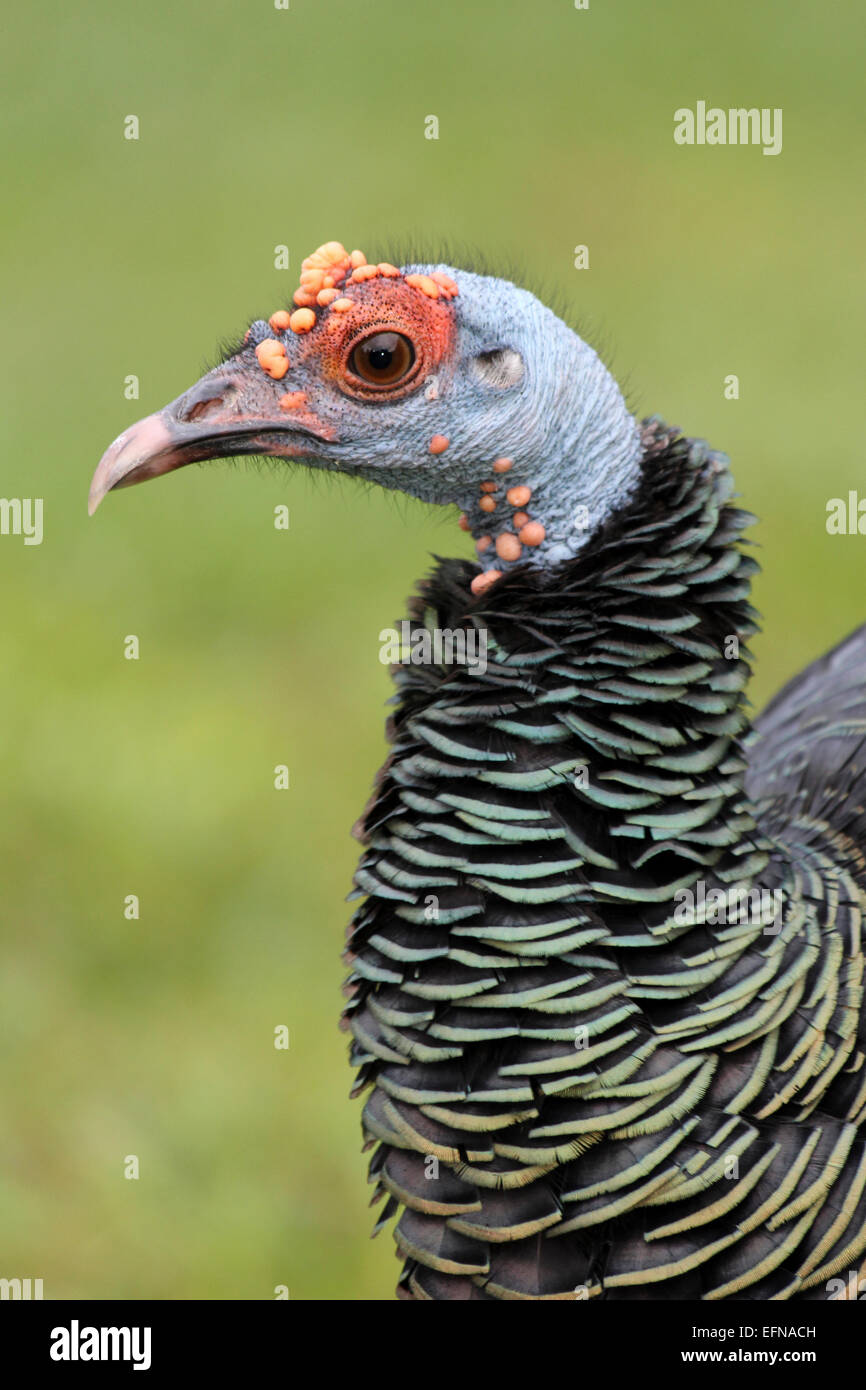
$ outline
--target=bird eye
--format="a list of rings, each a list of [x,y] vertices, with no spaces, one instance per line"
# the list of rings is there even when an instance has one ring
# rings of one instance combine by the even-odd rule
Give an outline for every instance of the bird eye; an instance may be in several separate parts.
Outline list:
[[[411,341],[401,334],[390,332],[377,332],[355,345],[349,359],[349,369],[364,382],[372,386],[389,387],[401,382],[414,364],[415,354]]]

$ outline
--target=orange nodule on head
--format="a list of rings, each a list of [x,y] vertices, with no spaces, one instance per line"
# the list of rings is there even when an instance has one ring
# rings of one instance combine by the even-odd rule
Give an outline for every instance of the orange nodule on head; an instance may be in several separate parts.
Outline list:
[[[307,399],[306,391],[286,392],[279,400],[278,404],[280,409],[287,411],[299,409],[306,405]]]
[[[439,290],[440,294],[447,298],[451,298],[459,294],[458,287],[454,280],[441,271],[434,271],[429,278],[435,283]]]
[[[332,241],[322,245],[303,260],[299,279],[300,289],[315,296],[323,288],[332,288],[342,280],[358,262],[353,260],[340,242]]]
[[[364,253],[358,249],[348,252],[341,242],[333,241],[322,244],[302,261],[298,287],[293,294],[294,313],[281,310],[271,316],[270,325],[274,332],[309,332],[316,323],[316,310],[332,308],[339,314],[352,307],[353,301],[339,294],[338,286],[353,284],[360,285],[380,277],[387,279],[399,278],[404,274],[398,267],[388,262],[369,263]],[[430,299],[450,299],[458,294],[458,287],[452,278],[441,271],[433,271],[430,275],[415,273],[405,276],[405,283]]]
[[[519,539],[525,546],[534,547],[540,545],[544,540],[546,536],[546,531],[544,526],[540,522],[534,521],[530,521],[523,525],[519,531]]]
[[[342,273],[351,266],[351,260],[342,243],[335,241],[331,241],[323,244],[302,261],[302,271],[317,269],[327,274]]]
[[[492,541],[491,536],[484,534],[476,542],[476,549],[479,554],[483,553],[490,548]]]
[[[468,518],[465,513],[461,513],[457,523],[462,531],[470,531],[470,524]]]
[[[266,339],[256,347],[255,352],[258,362],[264,372],[273,378],[279,380],[287,373],[289,366],[284,346],[277,339]]]
[[[526,486],[516,486],[509,489],[506,494],[507,499],[510,504],[516,507],[524,507],[530,500],[532,493],[530,488]]]
[[[515,527],[518,530],[529,522],[530,518],[528,514],[524,511],[519,511],[514,513],[512,520]]]
[[[433,299],[438,299],[440,295],[440,287],[432,277],[423,274],[415,273],[405,276],[406,284],[414,288],[419,290],[424,294]]]
[[[492,465],[492,470],[496,473],[504,473],[510,470],[513,466],[513,461],[507,457],[500,457],[495,460]]]
[[[496,509],[496,502],[493,497],[488,494],[484,494],[481,498],[479,502],[480,509],[488,513],[493,513]]]
[[[275,358],[269,360],[268,364],[262,364],[265,372],[275,380],[280,380],[286,375],[289,365],[286,358]]]
[[[311,307],[300,307],[293,312],[290,317],[290,326],[292,331],[297,334],[305,333],[311,330],[314,326],[316,322],[316,316]]]
[[[434,434],[431,438],[429,444],[429,450],[431,454],[438,455],[444,452],[448,449],[450,441],[446,436],[439,434]]]
[[[495,544],[498,556],[505,561],[514,561],[520,558],[522,551],[522,547],[517,537],[512,532],[504,532],[497,536]]]
[[[502,577],[502,571],[491,569],[481,573],[473,578],[470,585],[471,590],[473,594],[478,595],[482,593],[499,579]]]

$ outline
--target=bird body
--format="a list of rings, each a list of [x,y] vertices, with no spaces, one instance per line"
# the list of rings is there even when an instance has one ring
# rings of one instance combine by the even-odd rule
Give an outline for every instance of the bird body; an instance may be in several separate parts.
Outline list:
[[[866,627],[783,690],[752,730],[743,708],[756,615],[747,600],[753,572],[726,458],[655,419],[636,423],[596,354],[526,291],[449,267],[372,267],[330,242],[309,258],[294,308],[253,326],[244,347],[172,406],[116,440],[97,471],[92,496],[199,458],[253,451],[298,457],[461,509],[480,561],[440,561],[411,603],[409,633],[464,633],[471,651],[484,636],[485,662],[433,659],[396,665],[390,753],[357,833],[363,844],[347,950],[350,973],[346,1014],[381,1227],[394,1218],[403,1297],[422,1299],[826,1299],[866,1255],[866,1024],[863,1017],[861,919],[866,901]],[[288,372],[292,402],[280,405]]]

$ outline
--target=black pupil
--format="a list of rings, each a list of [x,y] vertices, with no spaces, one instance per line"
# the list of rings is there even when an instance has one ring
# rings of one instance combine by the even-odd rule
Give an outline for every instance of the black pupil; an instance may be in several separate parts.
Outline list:
[[[349,365],[353,371],[363,379],[383,387],[389,387],[402,381],[414,362],[414,352],[410,340],[403,335],[395,332],[382,331],[371,335],[356,346]]]

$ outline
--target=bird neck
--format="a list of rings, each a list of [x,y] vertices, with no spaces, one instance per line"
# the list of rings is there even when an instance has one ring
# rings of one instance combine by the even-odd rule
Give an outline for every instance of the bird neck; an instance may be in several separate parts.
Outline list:
[[[534,820],[548,828],[549,883],[544,884],[544,858],[530,835],[521,848],[531,863],[503,868],[503,881],[484,873],[486,890],[512,900],[542,901],[574,896],[613,921],[664,920],[677,893],[698,881],[746,884],[767,864],[768,844],[760,837],[744,789],[744,691],[750,675],[748,639],[756,630],[755,614],[747,600],[755,564],[740,548],[741,532],[752,518],[730,504],[733,488],[725,457],[652,421],[644,423],[639,483],[631,502],[598,528],[577,557],[553,570],[522,566],[471,602],[472,565],[447,561],[423,587],[411,622],[451,630],[471,627],[486,642],[486,668],[399,665],[395,672],[402,702],[393,721],[395,747],[385,784],[403,812],[415,778],[423,802],[487,824],[514,823],[502,840],[516,845]],[[466,873],[487,854],[471,850],[464,855]],[[381,804],[376,804],[372,824],[380,824]]]
[[[473,533],[483,573],[507,574],[521,564],[550,570],[581,553],[595,533],[635,497],[641,485],[641,460],[644,450],[640,427],[628,409],[617,382],[592,348],[552,315],[545,327],[547,349],[559,369],[545,371],[543,381],[534,381],[531,418],[523,411],[512,421],[499,458],[492,463],[490,478],[468,487],[458,500],[465,518],[462,524]]]

